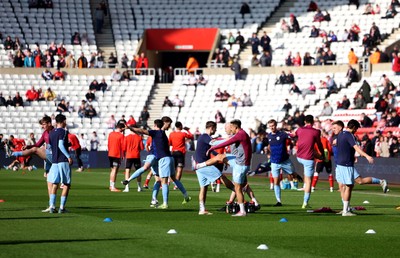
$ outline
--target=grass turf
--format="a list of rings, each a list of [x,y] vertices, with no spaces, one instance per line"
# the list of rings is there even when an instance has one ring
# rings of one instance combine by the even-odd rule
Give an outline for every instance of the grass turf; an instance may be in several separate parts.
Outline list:
[[[352,201],[352,206],[364,206],[367,211],[360,211],[356,217],[342,217],[336,214],[318,213],[309,213],[301,209],[303,192],[287,190],[282,191],[283,207],[271,207],[276,202],[273,191],[265,189],[268,183],[265,177],[248,178],[256,195],[262,206],[261,210],[244,218],[240,217],[236,218],[216,210],[223,206],[229,195],[229,190],[221,188],[221,193],[208,192],[207,209],[215,214],[211,216],[198,216],[198,183],[194,173],[185,173],[182,181],[193,199],[189,204],[181,205],[183,198],[179,191],[170,191],[169,210],[159,210],[149,207],[151,190],[136,192],[136,182],[131,182],[131,193],[113,193],[108,190],[108,171],[102,170],[73,174],[73,186],[67,204],[70,214],[51,214],[41,213],[41,209],[46,208],[48,201],[44,179],[41,171],[23,173],[0,170],[0,199],[5,200],[0,205],[0,257],[22,257],[28,255],[35,257],[46,257],[57,255],[64,257],[110,257],[114,255],[132,257],[279,257],[398,257],[397,246],[400,235],[400,211],[393,208],[400,203],[398,189],[394,188],[387,194],[383,194],[379,185],[373,186],[356,186]],[[310,204],[314,208],[329,207],[339,211],[341,207],[339,192],[329,193],[327,182],[319,182],[317,191],[312,194]],[[256,250],[259,244],[266,244],[270,250]],[[175,229],[178,233],[174,235],[167,234],[168,229]],[[377,234],[364,234],[369,229],[375,230]],[[112,218],[113,222],[107,223],[102,221],[106,218]],[[287,223],[279,222],[281,218],[287,218]],[[368,200],[371,204],[363,204],[363,200]]]

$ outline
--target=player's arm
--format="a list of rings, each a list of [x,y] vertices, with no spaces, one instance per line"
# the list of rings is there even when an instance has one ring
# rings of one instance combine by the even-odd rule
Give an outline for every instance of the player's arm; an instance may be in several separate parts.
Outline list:
[[[352,147],[356,150],[357,154],[358,153],[362,156],[366,158],[369,163],[372,164],[374,163],[374,159],[366,153],[356,144]]]
[[[146,129],[141,128],[137,128],[130,126],[128,126],[129,129],[136,133],[140,134],[144,134],[149,135],[149,131]]]
[[[241,135],[237,134],[232,137],[219,144],[213,146],[208,150],[210,151],[221,148],[223,148],[232,144],[241,140]]]
[[[324,160],[324,150],[321,140],[320,131],[319,133],[316,140],[317,147],[321,155],[322,160]]]
[[[194,137],[192,133],[191,133],[189,128],[185,127],[182,129],[186,130],[185,134],[185,138],[190,139],[194,139]]]
[[[68,152],[65,148],[64,144],[64,140],[62,139],[61,138],[58,142],[58,147],[60,150],[65,156],[68,160],[68,162],[71,166],[73,162],[71,157],[70,156]]]

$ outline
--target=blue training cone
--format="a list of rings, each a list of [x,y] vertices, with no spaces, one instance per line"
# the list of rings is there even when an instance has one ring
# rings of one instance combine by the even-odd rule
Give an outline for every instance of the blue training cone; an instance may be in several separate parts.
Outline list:
[[[102,221],[105,222],[111,222],[114,221],[110,218],[106,218]]]
[[[287,222],[289,221],[285,218],[282,218],[282,220],[281,218],[279,222]]]

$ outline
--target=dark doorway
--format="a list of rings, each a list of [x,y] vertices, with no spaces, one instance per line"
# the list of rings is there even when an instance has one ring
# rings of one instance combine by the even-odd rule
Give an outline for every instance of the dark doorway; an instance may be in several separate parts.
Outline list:
[[[207,59],[208,61],[209,52],[161,52],[161,67],[165,68],[170,66],[174,68],[185,68],[187,62],[190,55],[194,57],[198,62],[200,67],[207,67]]]

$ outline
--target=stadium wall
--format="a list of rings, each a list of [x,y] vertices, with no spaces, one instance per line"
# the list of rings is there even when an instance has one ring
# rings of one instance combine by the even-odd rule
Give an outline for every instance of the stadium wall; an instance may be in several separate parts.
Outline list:
[[[359,158],[356,167],[359,173],[364,177],[371,176],[388,180],[392,184],[400,184],[400,175],[398,167],[400,166],[400,159],[392,158],[375,158],[375,163],[371,165],[363,158]],[[87,151],[82,153],[81,158],[84,164],[85,169],[89,168],[98,168],[109,169],[109,164],[108,157],[106,151],[95,152]],[[265,162],[265,155],[258,154],[254,154],[252,159],[251,170],[255,170],[259,163]],[[1,168],[5,165],[11,164],[11,158],[5,158],[4,150],[0,150],[0,160]],[[300,172],[302,176],[303,167],[297,162],[296,156],[291,156],[291,159],[295,167],[295,170]],[[190,160],[194,152],[188,152],[186,155],[186,159],[185,170],[190,171],[191,167]],[[43,161],[35,156],[32,160],[30,164],[39,167],[43,167]],[[320,179],[328,179],[327,173],[321,173]],[[141,160],[145,160],[147,152],[141,152]],[[73,168],[77,167],[77,163],[74,154],[72,155],[74,162]],[[231,173],[231,169],[227,169],[226,173]],[[120,167],[124,169],[124,164]]]

